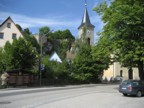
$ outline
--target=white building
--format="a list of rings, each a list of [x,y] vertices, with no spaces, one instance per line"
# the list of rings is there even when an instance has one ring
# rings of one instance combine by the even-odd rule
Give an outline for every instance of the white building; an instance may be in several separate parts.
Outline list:
[[[55,61],[61,63],[62,63],[62,61],[56,52],[54,52],[54,53],[50,58],[49,60],[51,61]]]
[[[12,17],[8,17],[0,26],[0,47],[3,47],[7,41],[8,41],[12,43],[13,39],[20,38],[18,37],[24,36],[22,34],[16,26],[14,22],[11,18]]]

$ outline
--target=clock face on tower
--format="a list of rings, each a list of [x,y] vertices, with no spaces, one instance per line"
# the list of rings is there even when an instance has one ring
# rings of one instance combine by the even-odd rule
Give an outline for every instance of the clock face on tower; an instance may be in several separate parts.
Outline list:
[[[90,30],[87,30],[87,33],[88,35],[92,33],[91,32]]]

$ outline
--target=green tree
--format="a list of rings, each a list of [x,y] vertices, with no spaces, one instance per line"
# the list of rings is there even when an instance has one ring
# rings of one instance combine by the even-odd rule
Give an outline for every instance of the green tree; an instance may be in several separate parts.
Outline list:
[[[59,31],[56,31],[51,34],[51,38],[54,39],[61,39],[61,37],[62,31],[58,30]]]
[[[70,31],[71,30],[65,29],[67,30],[62,31],[62,35],[61,33],[62,37],[61,35],[62,39],[71,39],[72,40],[73,39],[74,41],[74,37]]]
[[[46,26],[45,27],[41,27],[39,30],[39,35],[41,36],[46,35],[47,36],[52,32],[50,28]]]
[[[82,47],[81,48],[74,59],[72,66],[73,64],[73,77],[79,81],[84,82],[90,81],[89,80],[92,76],[89,70],[91,63],[90,65],[91,56],[90,52],[91,54],[91,48],[87,45],[86,45]]]
[[[93,60],[91,46],[87,44],[83,45],[85,46],[81,46],[81,50],[80,48],[79,51],[74,59],[73,64],[72,62],[73,68],[73,74],[72,74],[74,78],[78,81],[82,82],[83,83],[98,82],[101,80],[101,76],[102,72],[101,67],[99,67],[99,64],[101,63],[97,62],[94,58]]]
[[[51,37],[50,36],[52,35],[52,31],[49,27],[45,26],[46,27],[42,27],[39,29],[40,43],[42,40],[43,46],[42,44],[42,49],[45,54],[51,54],[53,50],[53,46]],[[40,44],[40,46],[41,46],[41,45]]]
[[[19,30],[20,32],[24,32],[23,31],[22,27],[18,24],[16,24],[16,26]]]
[[[62,31],[60,30],[56,31],[52,33],[50,37],[53,39],[64,39],[67,40],[65,39],[70,40],[74,40],[75,39],[71,32],[69,32],[71,31],[67,29]]]
[[[12,44],[8,41],[7,41],[4,47],[4,51],[3,51],[5,62],[5,67],[6,65],[5,69],[7,70],[12,68],[11,62],[12,58],[13,58],[11,54],[13,53],[13,49]]]
[[[32,34],[29,29],[30,28],[25,28],[22,32],[23,36],[28,36]]]
[[[97,61],[98,64],[97,64],[100,71],[103,72],[103,70],[107,69],[109,66],[114,60],[114,58],[112,61],[111,55],[112,57],[111,47],[111,43],[108,38],[108,37],[101,36],[96,44],[92,49],[92,56],[95,61]]]
[[[97,66],[99,66],[99,62],[94,59],[93,58],[92,52],[92,48],[89,44],[87,40],[86,33],[87,33],[87,29],[85,26],[83,29],[83,33],[81,37],[81,39],[77,40],[75,51],[77,53],[72,64],[73,66],[73,73],[72,75],[76,80],[81,82],[84,83],[96,82],[100,81],[101,72],[102,72],[100,67]]]
[[[66,56],[66,52],[68,49],[71,43],[74,42],[75,39],[71,32],[67,29],[63,31],[59,30],[54,32],[50,32],[50,33],[47,31],[51,30],[46,27],[44,27],[40,29],[40,34],[44,34],[47,33],[47,42],[43,44],[43,50],[52,49],[49,51],[44,51],[48,54],[52,54],[54,50],[55,51],[56,51],[62,60],[65,60]],[[53,48],[48,48],[51,47]]]
[[[11,62],[12,58],[12,55],[11,54],[13,50],[12,49],[12,44],[11,46],[10,42],[6,42],[5,46],[3,47],[5,48],[0,48],[0,71],[4,71],[12,68]]]
[[[20,39],[15,39],[12,44],[13,50],[11,56],[13,57],[11,61],[11,63],[14,69],[32,69],[33,67],[34,66],[35,66],[37,59],[37,53],[35,49],[33,47],[31,43],[27,41],[23,38],[18,38]]]
[[[32,34],[29,29],[30,28],[26,28],[24,29],[18,24],[16,24],[16,26],[20,32],[21,32],[24,37],[27,36],[32,35]]]
[[[53,61],[49,61],[48,58],[50,57],[46,56],[43,58],[43,62],[45,65],[45,69],[43,73],[41,74],[43,74],[43,78],[46,78],[47,79],[49,83],[53,84],[54,82],[54,84],[59,83],[63,83],[64,84],[68,83],[69,75],[68,77],[69,72],[68,69],[69,71],[68,67],[68,63],[65,61],[64,61],[61,63],[60,63]]]
[[[66,51],[68,50],[69,46],[69,44],[73,42],[74,41],[74,37],[69,30],[63,30],[65,31],[57,30],[59,31],[55,31],[50,33],[46,32],[48,33],[47,37],[47,41],[43,46],[43,50],[48,49],[50,48],[48,47],[52,47],[50,51],[51,52],[45,53],[47,54],[42,57],[42,63],[45,64],[45,69],[43,75],[43,77],[47,77],[46,78],[51,80],[54,81],[65,82],[67,81],[68,83],[69,75],[69,66],[67,62],[65,62],[66,56]],[[48,61],[49,56],[54,52],[52,51],[56,51],[61,59],[62,59],[63,63],[60,63]]]
[[[144,50],[143,52],[144,46],[144,2],[141,0],[113,0],[115,1],[111,1],[111,3],[109,7],[106,3],[103,3],[101,4],[93,10],[97,11],[102,17],[102,19],[105,24],[103,28],[102,35],[102,36],[107,37],[109,37],[109,40],[111,40],[112,48],[113,52],[112,53],[114,54],[118,61],[122,63],[122,65],[130,68],[133,67],[138,67],[139,72],[139,76],[141,80],[144,80]]]
[[[30,42],[23,38],[18,38],[20,39],[14,39],[12,45],[10,42],[6,42],[5,46],[3,46],[5,47],[0,49],[0,70],[2,71],[14,69],[33,69],[36,64],[38,59],[38,55],[37,51],[36,51],[31,43],[32,42]]]
[[[29,42],[30,42],[32,46],[36,51],[40,53],[40,46],[38,42],[34,36],[32,35],[26,35],[28,36],[24,36],[24,39]]]
[[[61,59],[64,60],[65,60],[66,56],[66,52],[68,49],[68,41],[62,40],[60,42],[59,50],[58,48],[58,53]]]
[[[3,50],[4,52],[3,48],[0,47],[0,72],[1,74],[4,69],[5,62],[4,57],[4,55]]]

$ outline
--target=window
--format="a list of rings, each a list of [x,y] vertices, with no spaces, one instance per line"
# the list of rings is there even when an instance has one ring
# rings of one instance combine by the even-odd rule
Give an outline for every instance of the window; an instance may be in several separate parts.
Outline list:
[[[90,46],[90,38],[87,38],[87,41]]]
[[[131,67],[128,71],[128,73],[129,79],[133,79],[133,71]]]
[[[11,28],[11,23],[7,23],[7,27],[10,28]]]
[[[11,28],[11,23],[7,23],[7,27],[10,28]]]
[[[17,36],[14,32],[12,35],[12,39],[16,39],[17,37],[15,36]]]
[[[132,82],[133,86],[138,86],[139,84],[139,82]]]
[[[4,35],[4,33],[0,33],[0,39],[3,39]]]
[[[120,76],[123,77],[123,70],[120,70]]]

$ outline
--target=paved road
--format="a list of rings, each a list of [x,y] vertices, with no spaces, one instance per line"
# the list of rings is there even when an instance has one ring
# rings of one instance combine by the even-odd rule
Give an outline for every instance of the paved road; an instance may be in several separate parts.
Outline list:
[[[127,97],[121,96],[123,95],[119,93],[117,89],[118,85],[95,85],[91,86],[74,87],[65,87],[68,89],[62,88],[41,88],[18,90],[12,90],[0,91],[0,108],[122,108],[143,108],[144,104],[144,97],[139,98],[135,97],[130,97],[132,96]],[[4,94],[6,95],[1,95]]]

